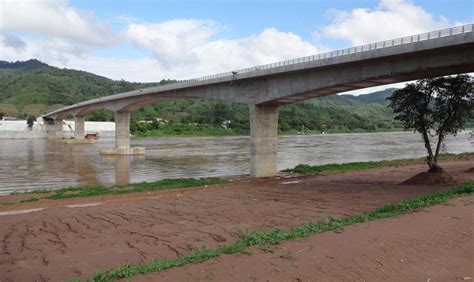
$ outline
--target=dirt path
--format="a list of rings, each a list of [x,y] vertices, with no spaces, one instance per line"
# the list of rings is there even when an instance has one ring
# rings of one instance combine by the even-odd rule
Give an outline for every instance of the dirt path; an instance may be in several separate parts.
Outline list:
[[[399,167],[321,176],[314,176],[297,179],[270,179],[241,182],[227,185],[189,190],[161,192],[77,200],[24,204],[22,208],[47,208],[41,211],[24,214],[0,216],[0,281],[67,280],[75,276],[90,278],[95,272],[127,263],[148,262],[152,260],[174,257],[200,246],[215,247],[224,242],[236,240],[236,232],[268,227],[288,228],[305,222],[316,221],[326,216],[340,217],[371,210],[379,206],[439,190],[442,186],[410,186],[396,184],[425,169],[424,165],[411,165]],[[473,174],[464,172],[472,166],[472,159],[444,162],[443,167],[460,181],[474,178]],[[94,203],[99,201],[102,205],[70,208],[63,205]]]
[[[474,195],[450,201],[447,205],[441,205],[425,209],[416,213],[378,221],[348,226],[342,231],[324,233],[278,245],[274,250],[265,252],[255,247],[251,249],[251,255],[225,255],[204,263],[191,265],[145,276],[134,277],[132,281],[306,281],[471,281],[474,274]]]

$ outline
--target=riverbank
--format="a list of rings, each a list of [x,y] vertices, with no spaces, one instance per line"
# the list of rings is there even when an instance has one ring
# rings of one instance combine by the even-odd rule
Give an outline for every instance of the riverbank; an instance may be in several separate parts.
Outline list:
[[[271,230],[275,228],[287,230],[308,222],[333,222],[329,219],[341,220],[363,213],[369,213],[381,207],[422,196],[426,196],[449,187],[441,185],[399,185],[402,181],[427,168],[422,162],[392,167],[386,167],[340,173],[327,173],[295,177],[291,175],[262,179],[248,179],[203,187],[146,192],[117,195],[18,204],[15,215],[10,208],[9,214],[2,213],[0,224],[0,238],[3,243],[0,270],[6,280],[67,280],[73,277],[92,278],[97,272],[129,264],[148,263],[181,257],[196,249],[213,249],[238,241],[241,235],[258,230]],[[311,253],[305,240],[299,239],[288,244],[297,244],[298,250],[289,254],[283,249],[276,248],[273,253],[286,257],[281,259],[291,262],[294,256],[304,255],[297,251],[306,248],[309,258],[319,255],[328,260],[333,260],[342,265],[355,259],[367,266],[379,263],[392,265],[383,258],[392,258],[391,253],[397,248],[390,248],[385,257],[356,257],[357,246],[344,245],[346,249],[322,252],[321,246],[317,245],[310,249],[318,253]],[[460,183],[474,180],[474,174],[467,172],[472,166],[472,158],[442,161],[442,166]],[[412,243],[405,245],[409,249],[420,245],[429,246],[431,230],[419,224],[420,229]],[[240,257],[245,258],[247,254],[254,254],[262,260],[261,265],[275,263],[262,247],[241,252]],[[233,255],[226,255],[222,258],[194,266],[208,274],[217,273],[212,266],[222,260],[228,260],[233,263]],[[465,264],[457,253],[441,253],[446,260],[454,260],[461,269]],[[159,278],[173,280],[174,275],[165,273],[154,276],[138,277],[138,280],[148,279],[155,280]],[[380,229],[386,229],[386,236],[396,230],[416,230],[388,224]],[[460,232],[469,232],[472,225],[461,221],[461,226],[447,226]],[[372,238],[378,232],[363,233],[370,229],[363,227],[357,238]],[[337,231],[313,236],[329,236],[329,240],[337,240],[341,234]],[[440,219],[452,215],[448,213],[437,216],[432,213],[434,217],[428,222],[435,222],[439,226]],[[228,264],[229,269],[246,269],[245,263]],[[317,268],[301,268],[303,274],[319,273]],[[430,257],[439,248],[418,251]],[[384,273],[376,271],[360,277],[368,279]],[[380,241],[368,241],[369,246],[374,249]],[[410,271],[410,257],[396,257],[406,261]],[[340,272],[347,273],[353,263]],[[238,281],[250,277],[234,276]],[[189,275],[200,276],[193,269]],[[257,275],[258,279],[265,277],[265,272]],[[460,250],[456,244],[451,249]],[[266,272],[275,270],[263,268]]]
[[[0,140],[1,153],[0,158],[0,194],[5,195],[16,191],[21,192],[44,189],[57,189],[72,186],[110,186],[116,184],[121,184],[158,181],[162,179],[222,177],[248,174],[250,157],[249,137],[163,137],[133,138],[130,146],[145,147],[146,157],[119,157],[101,156],[100,150],[115,147],[115,140],[111,138],[101,138],[93,144],[76,145],[60,144],[43,139],[21,140]],[[400,133],[336,134],[314,135],[280,136],[278,142],[278,169],[282,170],[295,167],[299,164],[319,165],[337,163],[375,161],[424,157],[426,150],[418,134],[404,132]],[[448,136],[441,152],[460,153],[473,150],[472,137],[465,133],[454,136]]]
[[[106,196],[110,196],[144,192],[152,192],[177,189],[181,190],[195,187],[229,183],[235,179],[250,181],[252,179],[247,176],[238,176],[231,178],[205,178],[195,179],[191,178],[171,179],[166,179],[153,182],[148,182],[134,183],[126,185],[100,186],[90,186],[68,187],[57,189],[45,189],[28,192],[15,192],[10,195],[4,196],[0,196],[0,206],[10,206],[35,202],[39,202],[91,197]],[[406,159],[372,162],[362,162],[309,166],[311,165],[301,164],[291,169],[286,169],[279,174],[284,177],[289,177],[292,173],[296,177],[300,174],[323,174],[366,170],[369,169],[389,167],[395,167],[413,164],[421,164],[425,163],[425,158],[420,158],[416,159]],[[442,154],[438,157],[440,162],[451,160],[474,161],[474,153],[463,153],[461,154]]]
[[[132,133],[135,137],[182,137],[217,136],[248,136],[250,131],[247,129],[236,129],[229,127],[224,127],[219,125],[207,124],[191,124],[173,123],[171,124],[158,124],[154,127],[153,124],[138,124],[131,127]],[[400,132],[404,131],[403,128],[375,128],[370,130],[359,128],[352,129],[344,128],[326,129],[322,131],[320,130],[310,130],[302,128],[298,130],[294,129],[285,131],[279,130],[278,135],[307,135],[328,134],[351,133],[371,133],[394,132]]]
[[[145,123],[142,124],[138,123],[131,127],[131,132],[134,138],[155,137],[208,137],[231,136],[249,136],[249,129],[234,129],[230,127],[224,127],[220,125],[206,124],[185,124],[181,123],[161,124],[155,126]],[[47,131],[43,130],[40,124],[36,124],[31,128],[27,128],[25,120],[16,120],[12,121],[0,121],[0,139],[46,139],[50,136]],[[278,135],[282,136],[303,135],[338,134],[365,133],[388,133],[407,132],[402,128],[392,127],[394,128],[374,128],[370,130],[359,128],[350,129],[348,128],[337,128],[321,130],[296,129],[286,130],[285,131],[279,130]],[[115,126],[114,122],[103,122],[87,121],[85,124],[85,133],[98,133],[103,137],[115,137]],[[74,121],[65,121],[62,132],[63,137],[72,138],[74,135]],[[471,131],[474,129],[471,128],[464,131]]]
[[[35,122],[31,128],[28,127],[26,120],[0,120],[0,139],[46,139],[51,135],[45,128],[43,122]],[[102,137],[115,137],[115,122],[101,122],[87,121],[85,124],[85,133],[98,133]],[[61,136],[68,138],[74,137],[75,122],[65,120],[62,129]]]

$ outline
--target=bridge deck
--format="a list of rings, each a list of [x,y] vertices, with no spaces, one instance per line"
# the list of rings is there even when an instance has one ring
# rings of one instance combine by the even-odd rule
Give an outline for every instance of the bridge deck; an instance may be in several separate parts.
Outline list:
[[[353,63],[363,64],[371,60],[380,60],[396,56],[422,55],[433,50],[455,47],[468,44],[471,48],[474,43],[473,29],[474,25],[470,24],[462,26],[394,39],[295,59],[187,80],[161,86],[146,88],[99,98],[68,106],[43,115],[46,118],[62,118],[69,114],[82,115],[89,111],[102,107],[115,111],[131,111],[161,100],[180,98],[210,98],[249,104],[261,104],[269,101],[278,104],[283,104],[356,89],[414,79],[418,76],[404,76],[399,73],[397,77],[390,72],[379,79],[360,79],[356,77],[353,82],[342,84],[337,82],[326,88],[317,85],[310,91],[304,89],[300,92],[292,90],[285,94],[280,83],[296,84],[293,77],[290,81],[284,79],[287,75],[295,73],[302,77],[306,75],[308,71],[321,70],[331,72],[335,66],[343,66]],[[449,70],[448,73],[456,73],[474,71],[474,65],[473,58],[468,56],[465,60],[466,65],[456,70]],[[272,89],[267,78],[282,78],[277,89]],[[272,92],[282,92],[280,96]],[[340,73],[332,73],[339,77]],[[294,96],[296,94],[307,94]]]

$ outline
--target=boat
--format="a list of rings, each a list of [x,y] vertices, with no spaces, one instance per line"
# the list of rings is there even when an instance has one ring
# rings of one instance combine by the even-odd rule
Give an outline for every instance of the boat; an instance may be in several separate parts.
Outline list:
[[[95,133],[89,133],[85,135],[85,139],[92,140],[97,140],[99,137],[99,133],[97,132]]]

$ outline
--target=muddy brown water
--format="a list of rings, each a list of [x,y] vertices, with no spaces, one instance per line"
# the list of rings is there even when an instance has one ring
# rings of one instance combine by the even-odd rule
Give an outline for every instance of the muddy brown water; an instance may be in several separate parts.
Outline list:
[[[249,173],[249,137],[161,137],[133,139],[132,146],[141,146],[146,148],[146,157],[105,157],[98,153],[103,148],[114,147],[114,139],[106,138],[99,140],[96,144],[68,145],[41,139],[17,140],[0,140],[0,195],[18,191],[58,188],[68,186],[110,184],[126,184],[130,182],[154,181],[165,178],[227,176]],[[419,134],[404,133],[333,134],[323,135],[279,136],[278,157],[278,170],[293,167],[301,163],[316,165],[321,164],[421,157],[426,153]],[[448,137],[443,148],[444,152],[457,153],[474,151],[474,145],[471,132],[464,132],[455,136]]]

